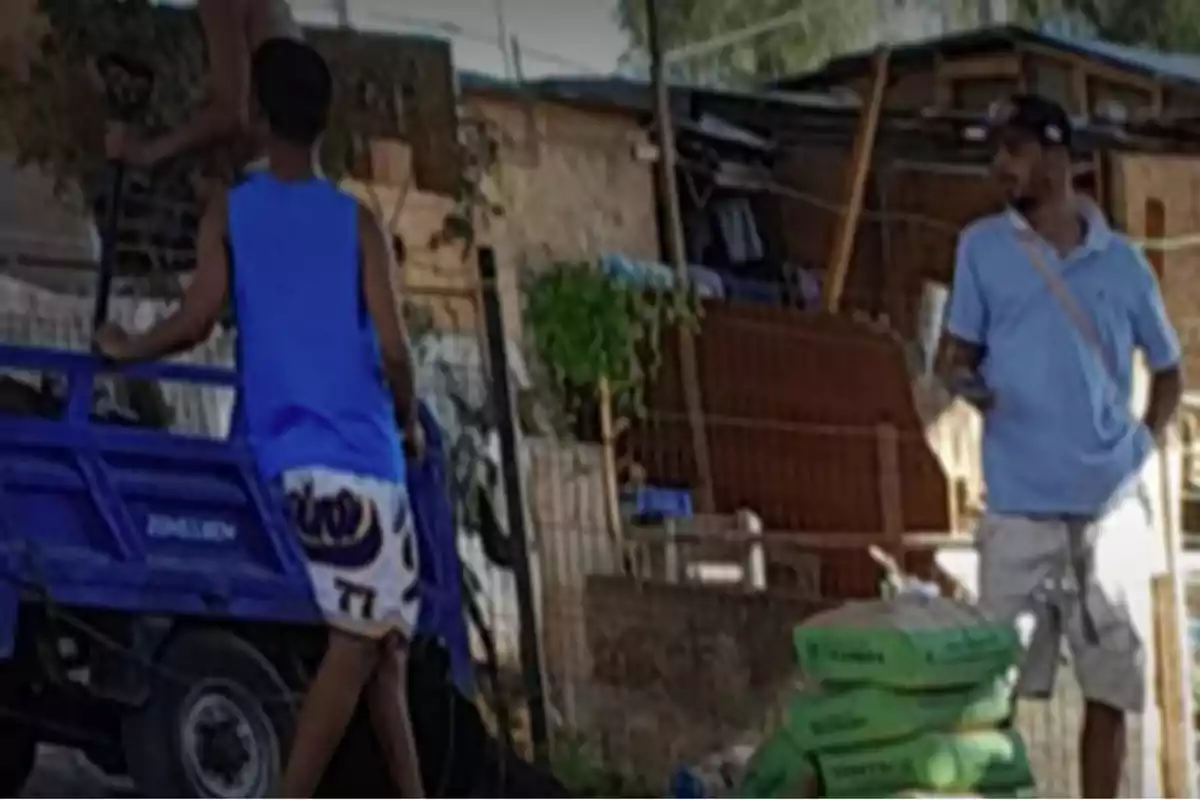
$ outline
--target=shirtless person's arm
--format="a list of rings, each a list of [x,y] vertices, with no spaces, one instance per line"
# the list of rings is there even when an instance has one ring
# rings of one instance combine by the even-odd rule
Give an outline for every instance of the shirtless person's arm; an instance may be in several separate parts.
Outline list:
[[[106,143],[108,155],[135,166],[148,168],[169,159],[245,133],[249,126],[250,66],[251,55],[248,31],[248,3],[259,0],[197,0],[197,10],[201,19],[208,54],[210,103],[187,122],[162,136],[146,141],[139,139],[122,124],[111,127]]]
[[[191,281],[178,308],[171,314],[142,333],[130,334],[114,322],[104,325],[95,333],[94,346],[100,354],[114,361],[126,362],[158,359],[188,350],[205,341],[215,326],[224,308],[228,291],[229,264],[225,245],[227,210],[227,197],[221,192],[210,204],[201,221],[197,241],[197,264]]]
[[[360,206],[358,218],[358,236],[361,250],[362,286],[365,303],[378,337],[384,374],[393,395],[398,424],[404,432],[406,445],[411,455],[419,455],[423,441],[417,410],[417,401],[410,345],[405,324],[396,307],[397,296],[391,280],[395,270],[395,259],[391,245],[375,215],[364,206]]]

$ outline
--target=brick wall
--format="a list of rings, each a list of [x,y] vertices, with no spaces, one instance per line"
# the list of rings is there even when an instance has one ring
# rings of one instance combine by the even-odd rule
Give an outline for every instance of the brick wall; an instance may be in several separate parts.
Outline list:
[[[548,103],[529,106],[520,101],[468,96],[465,103],[468,113],[478,114],[499,126],[503,138],[495,184],[507,213],[492,227],[491,240],[508,261],[534,266],[558,259],[590,259],[605,251],[619,250],[635,258],[656,259],[659,253],[653,181],[653,164],[635,159],[632,145],[643,136],[637,118],[624,113],[580,109]]]
[[[487,182],[489,194],[504,211],[479,227],[479,242],[495,248],[506,324],[511,337],[520,338],[520,272],[559,260],[590,260],[609,250],[639,258],[656,259],[659,251],[652,164],[635,160],[632,143],[642,134],[637,120],[628,114],[577,109],[564,105],[541,102],[531,105],[517,98],[468,94],[464,99],[464,115],[487,120],[495,126],[500,146],[497,164]],[[373,160],[374,195],[359,185],[358,193],[376,204],[385,220],[394,217],[393,229],[404,237],[410,253],[404,282],[412,295],[472,290],[478,278],[474,256],[457,246],[430,248],[430,240],[452,207],[450,199],[413,190],[403,193],[396,188],[408,185],[412,159],[403,143],[378,143]],[[458,309],[460,320],[472,315],[469,309]],[[403,208],[395,215],[399,195],[404,194]]]
[[[589,577],[585,597],[588,641],[594,659],[592,695],[596,735],[610,764],[658,782],[681,764],[693,763],[744,738],[757,742],[763,727],[794,680],[793,627],[826,605],[777,592],[754,593],[703,586],[670,585],[615,577]]]

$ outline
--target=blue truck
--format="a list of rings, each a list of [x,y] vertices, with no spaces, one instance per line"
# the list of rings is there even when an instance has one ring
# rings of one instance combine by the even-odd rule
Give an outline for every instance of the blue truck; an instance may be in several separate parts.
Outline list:
[[[176,435],[115,419],[98,419],[93,411],[93,385],[101,362],[83,353],[0,346],[0,367],[64,375],[66,392],[36,413],[0,413],[0,714],[4,714],[5,747],[0,749],[0,793],[13,797],[30,773],[39,741],[77,746],[108,771],[130,773],[146,794],[241,797],[266,796],[278,774],[296,695],[324,643],[298,542],[288,534],[280,503],[257,474],[247,443],[236,435],[222,441]],[[121,369],[128,377],[233,386],[237,375],[228,370],[163,363]]]
[[[99,413],[92,397],[96,376],[114,370],[89,354],[0,345],[0,368],[64,376],[63,391],[0,390],[0,733],[0,796],[16,796],[34,768],[40,742],[77,748],[106,773],[131,776],[141,794],[154,797],[274,797],[299,697],[323,651],[325,636],[297,540],[289,531],[274,489],[260,478],[245,439],[237,431],[221,440],[179,435],[115,412]],[[523,761],[487,730],[471,695],[471,670],[440,430],[428,408],[422,409],[430,456],[408,476],[421,544],[423,611],[410,665],[409,697],[428,796],[566,796],[552,775]],[[362,707],[322,789],[322,796],[382,796],[395,794]],[[233,370],[160,362],[119,368],[124,378],[235,386]]]

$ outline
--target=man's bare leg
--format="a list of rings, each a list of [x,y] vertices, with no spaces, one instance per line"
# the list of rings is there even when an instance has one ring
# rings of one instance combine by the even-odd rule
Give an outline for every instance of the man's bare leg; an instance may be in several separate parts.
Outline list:
[[[408,700],[408,642],[400,637],[390,637],[382,645],[383,650],[375,673],[368,688],[369,708],[372,722],[392,778],[403,797],[424,797],[424,790]]]
[[[1109,706],[1089,700],[1085,706],[1084,721],[1080,739],[1081,790],[1084,798],[1113,798],[1118,796],[1124,766],[1126,746],[1126,722],[1124,712]]]
[[[375,669],[379,658],[379,642],[332,629],[326,652],[304,699],[297,721],[291,749],[281,783],[281,796],[287,798],[312,798],[352,718],[363,690]]]

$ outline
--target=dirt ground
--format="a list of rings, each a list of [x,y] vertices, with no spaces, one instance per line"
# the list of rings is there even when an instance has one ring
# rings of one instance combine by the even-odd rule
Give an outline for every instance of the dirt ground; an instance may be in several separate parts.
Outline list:
[[[37,769],[22,794],[25,798],[119,798],[136,796],[131,783],[126,779],[116,779],[106,776],[91,764],[78,752],[56,747],[43,746],[40,751]]]

